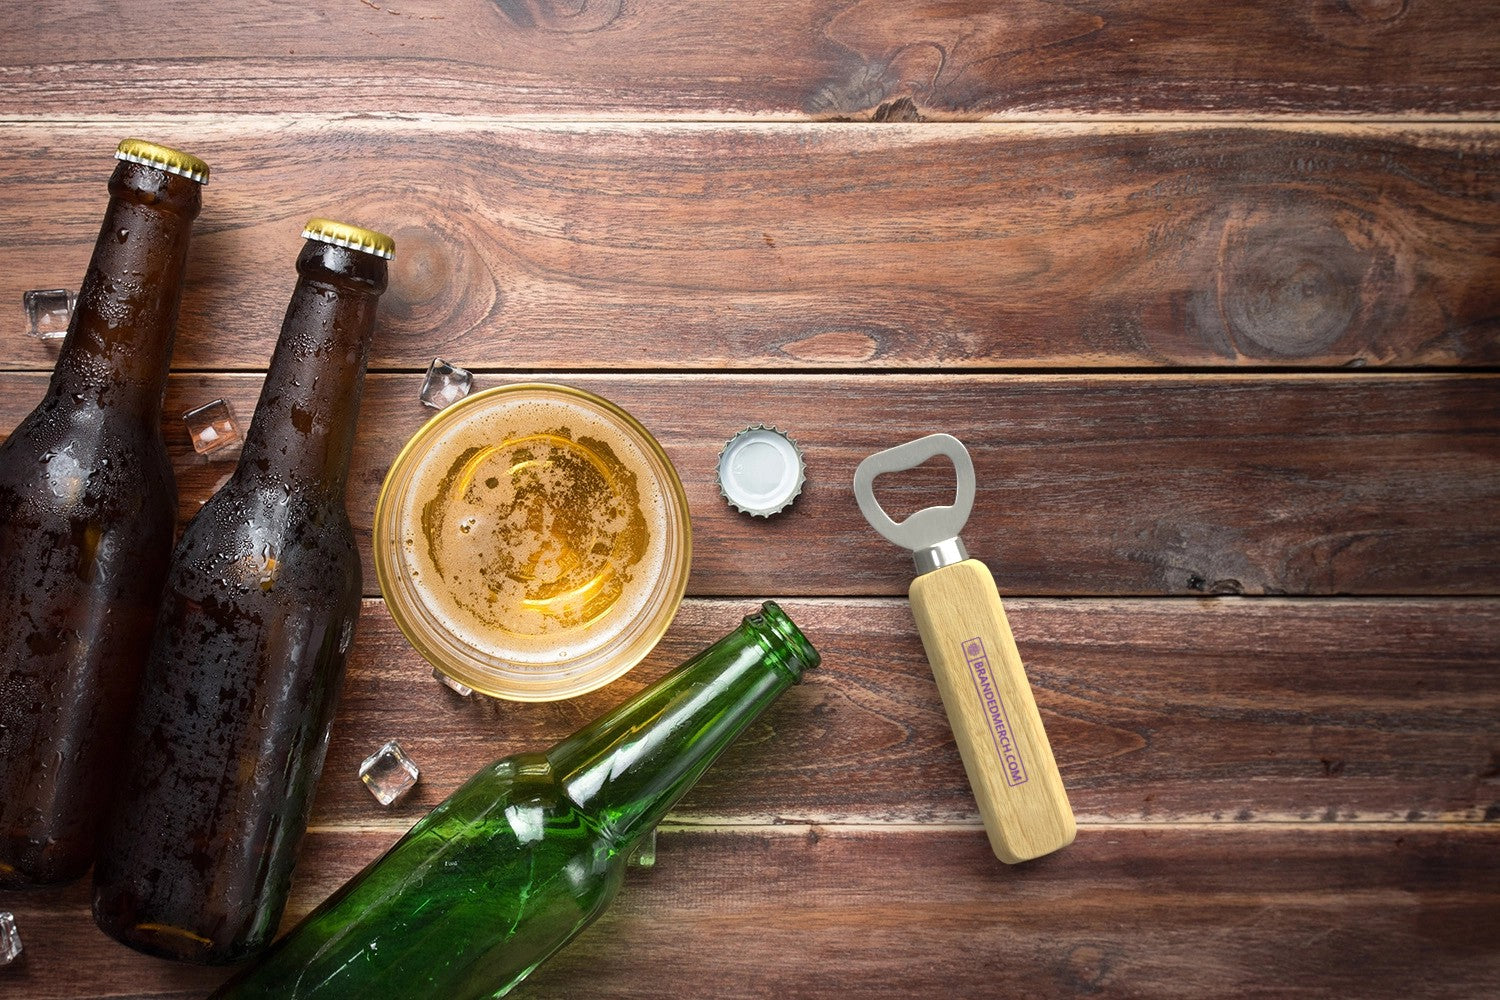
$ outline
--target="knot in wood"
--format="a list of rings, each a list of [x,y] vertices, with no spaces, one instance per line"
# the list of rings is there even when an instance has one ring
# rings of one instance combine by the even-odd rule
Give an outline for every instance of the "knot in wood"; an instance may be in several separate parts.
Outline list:
[[[623,10],[623,0],[577,0],[571,3],[552,0],[495,0],[497,7],[515,27],[553,33],[576,34],[599,31],[608,27],[619,18]]]
[[[1292,359],[1316,355],[1328,350],[1348,332],[1359,314],[1369,262],[1366,255],[1355,248],[1328,211],[1300,205],[1272,213],[1254,213],[1248,218],[1228,222],[1220,248],[1217,273],[1219,307],[1226,328],[1240,352],[1252,356]]]
[[[401,229],[392,233],[400,250],[392,265],[389,288],[380,307],[386,322],[400,330],[441,330],[456,335],[475,326],[499,307],[501,292],[494,275],[479,258],[483,255],[472,250],[460,230],[445,228],[435,222],[426,226]]]
[[[1341,0],[1340,6],[1351,15],[1366,23],[1377,24],[1393,22],[1406,13],[1408,6],[1408,0]]]

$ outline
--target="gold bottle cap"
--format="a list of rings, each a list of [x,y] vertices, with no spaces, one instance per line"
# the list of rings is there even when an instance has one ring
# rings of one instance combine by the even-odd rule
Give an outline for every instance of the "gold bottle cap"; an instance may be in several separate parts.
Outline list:
[[[395,244],[392,238],[379,232],[322,218],[313,218],[308,221],[302,234],[302,238],[316,240],[368,253],[387,259],[393,259]]]
[[[210,169],[206,162],[187,153],[165,146],[139,139],[127,138],[118,145],[115,158],[152,167],[190,179],[201,184],[208,184]]]

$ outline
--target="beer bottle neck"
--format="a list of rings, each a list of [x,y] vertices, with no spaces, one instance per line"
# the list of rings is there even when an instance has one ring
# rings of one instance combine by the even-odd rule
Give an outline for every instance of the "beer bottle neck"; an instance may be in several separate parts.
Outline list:
[[[612,712],[555,746],[546,756],[570,800],[594,816],[613,842],[623,847],[652,829],[696,782],[723,750],[809,667],[819,662],[815,651],[779,610],[770,605],[763,614],[750,617],[742,626]]]
[[[298,259],[299,280],[294,290],[240,460],[239,473],[273,480],[293,493],[313,491],[325,497],[342,500],[357,422],[363,381],[379,295],[386,286],[386,261],[365,253],[309,240]]]
[[[199,183],[146,165],[121,162],[110,179],[110,201],[51,382],[52,395],[70,394],[80,401],[134,412],[154,429],[159,421],[184,281],[192,222],[202,206]]]

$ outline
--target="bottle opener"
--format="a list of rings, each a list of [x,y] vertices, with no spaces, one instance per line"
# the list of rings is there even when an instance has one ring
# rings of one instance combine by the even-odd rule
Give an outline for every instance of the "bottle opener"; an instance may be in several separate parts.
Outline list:
[[[913,551],[918,573],[909,590],[913,613],[994,853],[1001,861],[1013,864],[1055,851],[1073,842],[1077,826],[992,575],[983,563],[970,558],[959,535],[972,509],[977,485],[972,460],[961,442],[949,434],[934,434],[870,455],[856,468],[854,493],[865,519],[888,541]],[[939,455],[952,460],[958,485],[954,504],[920,510],[899,523],[892,521],[874,497],[873,482],[880,474],[911,469]]]

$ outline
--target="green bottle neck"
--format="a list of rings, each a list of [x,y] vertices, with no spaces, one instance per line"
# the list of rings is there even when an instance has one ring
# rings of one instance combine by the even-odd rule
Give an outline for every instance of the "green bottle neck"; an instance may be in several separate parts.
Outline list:
[[[627,845],[653,828],[697,781],[723,750],[785,690],[799,681],[804,669],[818,665],[818,654],[775,604],[767,604],[761,614],[750,616],[742,626],[612,712],[575,733],[546,753],[554,773],[570,800],[597,819],[617,844]]]

